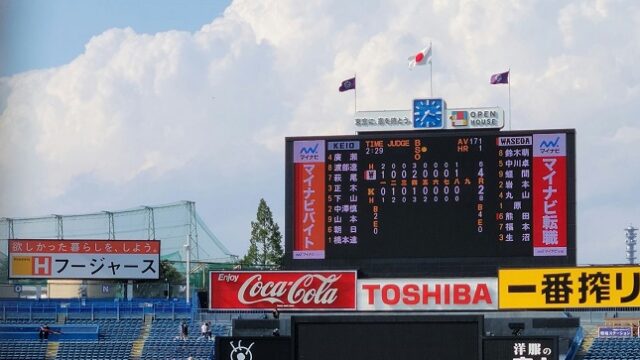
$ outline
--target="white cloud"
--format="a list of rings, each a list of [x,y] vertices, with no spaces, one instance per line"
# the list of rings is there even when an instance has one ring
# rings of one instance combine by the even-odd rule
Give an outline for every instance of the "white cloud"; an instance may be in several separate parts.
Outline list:
[[[259,197],[266,197],[283,227],[284,203],[284,136],[352,133],[350,122],[354,104],[353,93],[337,93],[339,82],[358,73],[357,109],[406,109],[411,98],[429,95],[429,68],[407,71],[406,57],[432,42],[434,51],[433,80],[435,95],[444,97],[451,107],[508,105],[507,87],[488,85],[488,75],[511,68],[513,129],[576,128],[578,157],[578,233],[579,261],[587,264],[624,261],[623,229],[629,222],[640,223],[640,212],[635,181],[640,173],[640,162],[634,150],[640,128],[634,114],[640,101],[640,72],[636,64],[640,54],[640,5],[633,1],[546,2],[524,1],[383,1],[264,1],[238,0],[221,16],[195,33],[173,31],[144,36],[129,29],[112,29],[93,37],[82,54],[65,66],[0,78],[0,216],[24,216],[114,209],[186,199],[194,199],[211,228],[235,252],[243,254]]]

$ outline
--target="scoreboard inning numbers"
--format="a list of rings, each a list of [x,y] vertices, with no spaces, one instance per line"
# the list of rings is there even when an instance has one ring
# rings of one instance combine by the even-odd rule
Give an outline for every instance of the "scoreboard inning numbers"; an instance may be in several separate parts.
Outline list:
[[[575,135],[573,130],[544,130],[525,132],[477,132],[406,133],[307,138],[287,138],[287,185],[286,265],[291,268],[359,268],[371,274],[389,269],[406,268],[408,272],[419,272],[448,263],[462,266],[468,269],[507,266],[575,265]]]

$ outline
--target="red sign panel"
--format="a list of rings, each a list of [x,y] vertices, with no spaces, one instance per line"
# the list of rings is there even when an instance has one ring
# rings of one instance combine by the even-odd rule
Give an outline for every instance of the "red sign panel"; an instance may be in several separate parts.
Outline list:
[[[317,310],[356,310],[356,271],[320,271],[312,272],[290,271],[259,272],[247,271],[224,271],[222,272],[210,272],[209,309],[220,310],[274,309]]]
[[[300,141],[295,144],[296,149],[294,175],[295,199],[295,219],[294,223],[295,239],[293,250],[294,259],[325,259],[325,217],[324,213],[325,205],[325,184],[324,141]]]
[[[567,256],[567,191],[566,134],[533,134],[533,172],[534,176],[533,183],[533,238],[534,256]]]

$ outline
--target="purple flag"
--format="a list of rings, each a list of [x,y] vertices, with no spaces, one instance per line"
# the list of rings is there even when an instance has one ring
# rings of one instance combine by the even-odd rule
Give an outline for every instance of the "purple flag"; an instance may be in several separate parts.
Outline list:
[[[340,88],[339,86],[339,91],[342,92],[356,88],[356,79],[355,77],[350,79],[345,80],[342,82]]]
[[[490,84],[508,84],[509,82],[509,71],[507,71],[507,72],[495,74],[491,76],[490,80]]]

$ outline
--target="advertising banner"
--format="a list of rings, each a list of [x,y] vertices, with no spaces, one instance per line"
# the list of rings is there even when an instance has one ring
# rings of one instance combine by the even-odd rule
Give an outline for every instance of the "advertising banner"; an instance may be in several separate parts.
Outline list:
[[[517,336],[515,337],[487,337],[483,339],[483,359],[500,360],[555,360],[559,359],[558,337],[545,337]]]
[[[325,235],[325,218],[323,212],[325,205],[324,199],[325,175],[325,146],[324,141],[297,141],[294,145],[294,184],[296,201],[295,206],[295,235],[296,240],[293,250],[293,256],[297,259],[324,259],[325,255],[324,239]]]
[[[533,134],[533,141],[533,238],[534,256],[567,256],[567,176],[566,135],[561,133],[559,134]]]
[[[602,326],[598,328],[598,337],[633,337],[633,330],[631,326]]]
[[[470,129],[498,129],[504,127],[504,109],[497,107],[479,107],[477,108],[455,108],[445,110],[445,114],[443,128],[455,130]],[[386,110],[356,111],[354,118],[354,126],[356,131],[361,132],[400,131],[417,130],[413,122],[414,112],[410,109],[405,110]]]
[[[576,308],[631,307],[640,307],[640,269],[636,266],[621,266],[619,267],[580,267],[529,269],[500,269],[498,274],[499,288],[499,309],[553,309]]]
[[[313,272],[291,271],[267,271],[263,272],[253,271],[215,271],[210,273],[210,286],[209,309],[216,310],[278,309],[304,310],[356,310],[356,271],[317,271]]]
[[[386,310],[390,311],[405,310],[496,310],[498,305],[497,278],[457,278],[454,279],[358,279],[357,310],[362,311],[375,311]]]
[[[67,279],[159,279],[160,241],[156,240],[50,240],[9,239],[9,278]]]
[[[389,131],[410,130],[414,130],[411,110],[379,110],[377,111],[356,111],[354,119],[354,124],[356,131]]]

